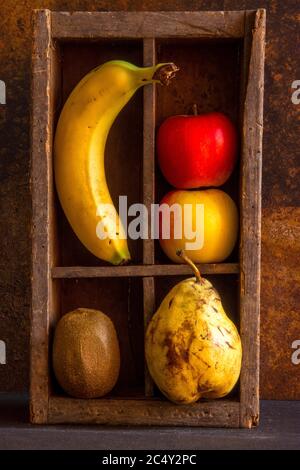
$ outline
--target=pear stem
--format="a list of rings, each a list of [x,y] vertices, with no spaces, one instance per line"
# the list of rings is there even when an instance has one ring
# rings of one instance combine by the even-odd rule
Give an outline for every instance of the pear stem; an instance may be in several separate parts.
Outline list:
[[[194,273],[196,278],[196,282],[201,283],[202,283],[202,278],[199,270],[197,267],[189,257],[185,254],[184,250],[177,250],[176,254],[184,260],[186,264],[188,264],[192,269]]]
[[[194,116],[198,116],[198,108],[196,103],[194,103],[193,106],[193,112]]]

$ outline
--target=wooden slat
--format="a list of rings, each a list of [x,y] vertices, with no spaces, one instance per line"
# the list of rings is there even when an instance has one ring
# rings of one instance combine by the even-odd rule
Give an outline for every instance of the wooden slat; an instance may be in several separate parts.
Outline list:
[[[159,37],[174,38],[189,37],[238,38],[243,37],[244,31],[244,11],[225,12],[221,11],[213,12],[125,12],[118,12],[52,12],[52,33],[54,38],[63,39],[95,39],[104,37],[109,38],[146,38]]]
[[[260,299],[260,256],[261,234],[261,173],[262,151],[263,115],[264,65],[265,35],[265,10],[257,10],[253,23],[253,15],[247,15],[246,29],[247,35],[252,34],[252,44],[244,110],[243,135],[241,203],[242,216],[241,223],[240,270],[240,327],[243,349],[243,357],[240,381],[240,398],[241,402],[240,421],[241,427],[250,427],[258,423],[259,415],[259,321]]]
[[[153,265],[155,261],[155,249],[154,240],[151,236],[151,206],[155,201],[155,115],[156,85],[144,87],[144,118],[143,127],[144,131],[143,166],[143,202],[148,211],[148,238],[143,241],[143,261],[144,265]],[[154,312],[155,304],[155,285],[153,277],[143,277],[143,295],[144,335],[145,335],[148,324]],[[154,65],[156,61],[155,40],[152,38],[146,38],[143,42],[143,58],[144,66],[150,66]],[[153,394],[153,382],[148,369],[146,362],[145,363],[144,371],[145,376],[144,380],[145,386],[145,395],[150,398]]]
[[[51,397],[49,404],[49,423],[55,424],[62,423],[77,423],[82,424],[86,423],[97,424],[122,425],[146,425],[169,426],[198,426],[221,427],[230,427],[234,428],[239,427],[239,403],[227,400],[201,402],[190,405],[175,405],[167,401],[155,400],[129,400],[117,399],[81,400],[69,398]]]
[[[51,145],[49,132],[51,115],[50,93],[51,69],[50,59],[51,37],[51,19],[49,10],[40,10],[35,13],[34,22],[32,85],[32,137],[31,147],[32,151],[31,160],[32,220],[32,295],[31,318],[31,334],[30,341],[31,345],[30,370],[30,418],[33,423],[47,423],[48,411],[48,373],[48,345],[49,323],[49,307],[51,295],[50,288],[49,239],[49,220],[50,216],[49,197],[47,190],[49,182],[50,163],[47,157]]]
[[[255,12],[246,9],[245,13],[245,17],[244,36],[242,44],[241,58],[240,63],[240,85],[239,108],[239,126],[240,134],[242,137],[243,133],[244,117],[245,103],[247,88],[249,69],[250,57],[251,53],[252,41],[252,30],[254,22]],[[240,193],[242,189],[242,171],[243,169],[241,165],[240,172]]]
[[[143,202],[148,211],[148,238],[143,241],[143,264],[154,264],[154,239],[151,238],[151,206],[155,201],[155,189],[154,185],[155,169],[155,94],[156,86],[154,85],[144,87],[144,114],[143,133],[144,137],[143,158]],[[155,64],[155,41],[152,37],[148,39],[144,39],[143,46],[144,66],[151,66]]]
[[[155,311],[155,283],[153,277],[143,277],[143,300],[144,322],[144,330],[145,334],[149,323]],[[145,369],[144,367],[145,375],[145,381],[144,379],[145,387],[145,396],[149,397],[153,396],[154,386],[150,373],[147,366],[146,361],[145,362]]]
[[[106,277],[121,277],[166,276],[193,275],[188,265],[174,264],[172,265],[146,265],[124,266],[110,266],[88,267],[73,266],[71,267],[54,267],[52,270],[52,278],[83,278]],[[202,274],[239,274],[239,267],[238,263],[220,263],[218,264],[203,264],[198,265],[199,269]]]

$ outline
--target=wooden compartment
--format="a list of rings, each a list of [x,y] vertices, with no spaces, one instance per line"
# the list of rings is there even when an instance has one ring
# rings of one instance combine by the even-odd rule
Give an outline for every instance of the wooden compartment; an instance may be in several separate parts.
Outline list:
[[[33,105],[32,122],[32,182],[33,216],[31,356],[30,397],[31,422],[36,423],[89,423],[250,427],[257,424],[259,413],[259,300],[260,278],[260,209],[265,11],[211,12],[113,12],[77,12],[73,13],[38,10],[35,14],[32,92]],[[240,243],[225,263],[200,265],[201,273],[211,278],[221,293],[225,307],[239,328],[243,345],[243,362],[239,384],[229,396],[223,399],[180,406],[170,403],[157,392],[146,369],[143,351],[144,329],[160,301],[172,285],[190,273],[188,266],[171,264],[153,239],[129,242],[134,262],[128,266],[110,266],[91,255],[75,237],[58,203],[53,180],[52,155],[53,136],[58,115],[71,89],[87,71],[105,61],[113,58],[124,59],[140,65],[151,65],[158,61],[173,61],[182,68],[176,80],[167,88],[149,86],[139,91],[121,113],[112,128],[107,146],[106,170],[110,189],[116,203],[120,193],[128,195],[128,203],[143,202],[148,207],[159,200],[170,188],[162,176],[155,162],[155,134],[157,127],[169,115],[190,112],[194,102],[198,105],[199,112],[218,110],[226,113],[240,126],[240,163],[223,189],[233,197],[240,209]],[[51,367],[52,332],[60,316],[78,306],[94,307],[104,311],[113,318],[120,340],[123,359],[119,381],[110,395],[97,400],[78,400],[66,396],[55,381]]]
[[[135,203],[142,202],[142,161],[140,157],[143,147],[143,99],[142,90],[139,90],[120,114],[111,129],[106,146],[106,155],[110,155],[106,160],[106,175],[111,194],[117,208],[119,194],[126,195],[128,199],[128,205]],[[86,73],[98,65],[116,57],[143,66],[143,41],[138,39],[129,41],[113,41],[101,40],[91,43],[76,41],[64,43],[56,43],[56,50],[59,70],[60,90],[60,99],[57,107],[59,111],[74,87]],[[74,233],[59,205],[58,206],[58,240],[59,262],[60,266],[71,266],[75,265],[94,266],[107,264],[94,256],[82,245]],[[128,240],[130,251],[136,263],[142,263],[142,245],[141,240],[134,241]]]
[[[170,87],[157,87],[155,124],[157,129],[167,117],[174,115],[193,114],[193,104],[197,105],[198,113],[204,113],[214,111],[222,112],[229,116],[235,124],[239,125],[239,112],[240,78],[241,74],[240,63],[241,42],[237,39],[229,39],[221,41],[208,40],[204,38],[197,38],[187,39],[183,38],[170,40],[164,39],[157,41],[156,50],[156,62],[174,61],[180,69],[174,81]],[[239,160],[233,173],[227,182],[222,188],[230,195],[239,207]],[[155,173],[156,177],[155,194],[155,202],[159,202],[165,194],[173,189],[167,182],[161,173],[156,160]],[[155,246],[155,260],[157,264],[170,262],[156,241]],[[238,244],[228,261],[233,262],[238,262]]]
[[[215,274],[211,275],[210,274],[205,276],[214,286],[220,294],[225,311],[238,328],[239,330],[239,278],[237,274],[226,274],[226,276],[218,275]],[[164,298],[171,289],[179,282],[185,279],[187,276],[164,276],[155,278],[155,309],[157,309]],[[239,390],[239,381],[232,391],[227,397],[227,399],[238,400]],[[156,386],[154,385],[152,390],[152,394],[163,399],[163,396]]]
[[[119,378],[117,383],[111,394],[112,396],[141,397],[144,395],[144,351],[143,322],[140,320],[143,314],[143,288],[141,278],[107,278],[103,277],[90,279],[82,278],[63,279],[58,281],[60,284],[60,316],[82,305],[88,308],[101,309],[110,317],[114,324],[118,335],[122,360]],[[58,385],[55,389],[59,390]]]

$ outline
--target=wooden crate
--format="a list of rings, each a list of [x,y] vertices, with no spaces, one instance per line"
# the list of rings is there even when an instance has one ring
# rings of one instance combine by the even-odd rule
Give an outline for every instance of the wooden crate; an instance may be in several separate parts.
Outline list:
[[[32,178],[33,222],[30,408],[32,423],[89,423],[197,426],[250,427],[259,423],[259,333],[261,180],[265,11],[209,12],[77,12],[73,13],[38,10],[34,16],[33,74],[32,85]],[[69,92],[83,75],[93,67],[113,58],[124,59],[140,65],[150,65],[156,62],[173,61],[183,70],[168,88],[151,86],[139,91],[114,123],[107,145],[107,178],[114,200],[121,194],[127,194],[129,203],[144,201],[147,207],[161,198],[170,188],[160,174],[155,161],[155,129],[168,115],[188,113],[196,102],[200,112],[219,110],[228,114],[240,126],[241,148],[239,164],[224,188],[240,206],[240,243],[226,263],[200,265],[200,271],[215,283],[220,292],[227,310],[239,327],[243,346],[243,361],[239,384],[229,396],[223,399],[180,406],[168,402],[156,389],[145,367],[143,342],[144,328],[162,298],[177,281],[191,274],[187,266],[170,264],[155,240],[128,241],[134,261],[132,265],[116,267],[107,265],[91,255],[77,239],[69,226],[57,200],[53,180],[52,156],[53,135],[58,115]],[[100,399],[86,400],[73,399],[64,394],[54,379],[51,367],[51,349],[53,329],[61,315],[78,306],[98,308],[110,315],[116,326],[120,340],[122,363],[118,384],[109,396]]]

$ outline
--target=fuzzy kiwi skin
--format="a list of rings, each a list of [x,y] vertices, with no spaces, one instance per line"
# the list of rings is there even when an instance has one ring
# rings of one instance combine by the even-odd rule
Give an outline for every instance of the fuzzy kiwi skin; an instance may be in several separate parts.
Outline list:
[[[53,349],[53,369],[58,382],[65,392],[71,396],[78,398],[95,398],[103,396],[112,390],[118,379],[120,367],[120,353],[119,344],[115,328],[109,317],[100,311],[86,308],[79,308],[68,313],[61,318],[57,325],[54,336]]]

